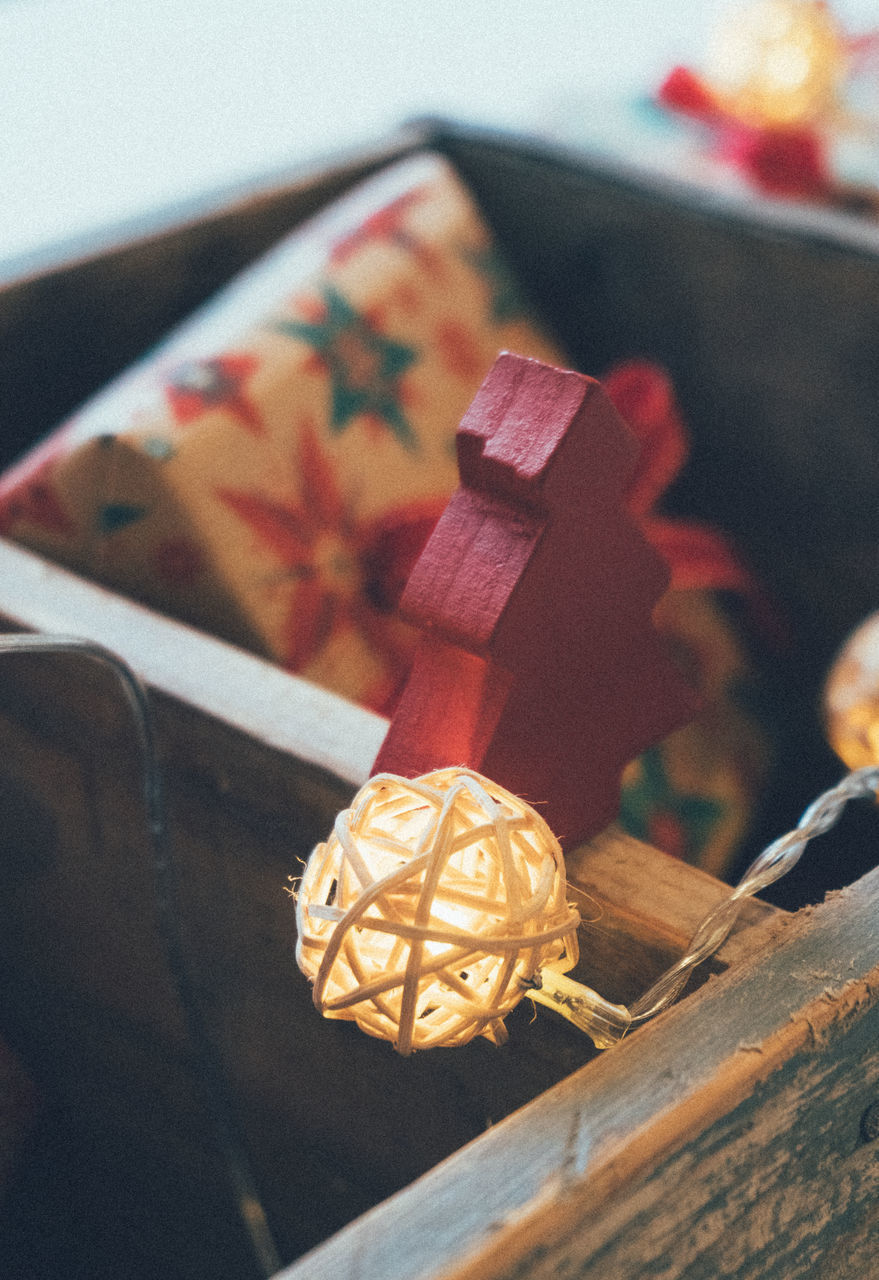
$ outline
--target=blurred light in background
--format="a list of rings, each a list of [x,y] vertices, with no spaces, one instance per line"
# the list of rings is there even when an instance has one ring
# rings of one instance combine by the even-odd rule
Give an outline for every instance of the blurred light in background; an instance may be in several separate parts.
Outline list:
[[[729,0],[521,0],[408,0],[156,0],[144,5],[113,0],[14,0],[0,5],[0,109],[4,126],[0,152],[0,260],[220,187],[386,134],[409,117],[429,113],[537,132],[563,107],[594,98],[620,101],[654,88],[672,63],[700,64],[717,17],[730,8]],[[832,6],[842,21],[860,29],[876,21],[875,0],[849,0]]]

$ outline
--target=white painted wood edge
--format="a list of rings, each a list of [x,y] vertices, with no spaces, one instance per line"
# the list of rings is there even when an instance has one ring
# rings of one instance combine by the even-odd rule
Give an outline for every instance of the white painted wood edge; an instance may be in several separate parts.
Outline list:
[[[364,782],[387,729],[388,720],[242,650],[88,582],[7,541],[0,539],[0,615],[22,629],[88,639],[114,651],[152,688],[204,712],[270,746],[315,765],[356,786]]]

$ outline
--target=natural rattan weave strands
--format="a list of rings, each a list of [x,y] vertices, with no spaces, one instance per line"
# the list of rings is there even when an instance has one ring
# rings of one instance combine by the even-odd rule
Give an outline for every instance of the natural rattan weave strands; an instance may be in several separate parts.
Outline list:
[[[471,771],[446,768],[413,781],[388,774],[377,775],[361,790],[352,808],[339,815],[331,838],[313,853],[297,894],[297,961],[314,982],[314,1003],[325,1016],[354,1019],[365,1032],[394,1041],[400,1054],[432,1046],[464,1044],[480,1033],[499,1043],[506,1038],[502,1020],[523,996],[523,985],[546,966],[564,971],[576,964],[578,912],[568,904],[561,847],[541,817],[526,803]]]

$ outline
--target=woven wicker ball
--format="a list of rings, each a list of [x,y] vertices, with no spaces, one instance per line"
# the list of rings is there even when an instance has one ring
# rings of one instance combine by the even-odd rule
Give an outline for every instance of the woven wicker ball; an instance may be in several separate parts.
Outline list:
[[[824,691],[824,708],[829,741],[842,760],[852,769],[879,764],[879,613],[875,613],[860,625],[848,639],[833,663]]]
[[[577,960],[578,911],[567,903],[563,852],[545,822],[528,804],[472,771],[449,768],[411,780],[384,773],[371,779],[337,818],[332,836],[312,852],[297,895],[297,962],[314,984],[314,1004],[325,1017],[352,1019],[368,1034],[390,1040],[401,1054],[428,1047],[460,1045],[481,1034],[499,1044],[507,1037],[502,1020],[524,995],[524,984],[543,966],[566,972]]]

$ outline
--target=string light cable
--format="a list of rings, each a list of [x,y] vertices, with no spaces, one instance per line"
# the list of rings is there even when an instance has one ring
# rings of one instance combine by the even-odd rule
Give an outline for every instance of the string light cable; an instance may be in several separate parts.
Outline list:
[[[797,864],[810,841],[834,827],[849,801],[865,798],[879,799],[879,766],[866,766],[848,773],[839,783],[822,793],[809,805],[794,828],[768,845],[753,861],[735,888],[701,920],[683,956],[665,971],[631,1007],[609,1004],[591,989],[561,975],[551,975],[548,982],[541,972],[526,987],[526,994],[562,1014],[589,1034],[598,1048],[606,1048],[622,1039],[629,1029],[656,1016],[675,1001],[695,969],[716,953],[736,924],[743,903],[788,873]]]
[[[805,810],[795,828],[772,842],[756,857],[732,892],[708,913],[697,928],[684,955],[659,978],[631,1008],[632,1024],[645,1021],[669,1006],[678,995],[693,970],[717,951],[734,927],[743,903],[785,875],[796,865],[810,841],[834,827],[848,803],[853,800],[879,797],[879,766],[870,765],[850,772],[838,783],[818,796]]]
[[[322,1016],[354,1020],[365,1033],[389,1040],[404,1057],[415,1050],[464,1044],[479,1034],[500,1045],[507,1038],[503,1019],[525,995],[559,1013],[591,1037],[597,1048],[610,1048],[630,1030],[667,1008],[680,994],[693,970],[716,952],[734,927],[744,902],[793,869],[810,841],[835,825],[848,801],[878,794],[879,765],[853,771],[808,806],[795,828],[765,847],[738,883],[700,922],[685,953],[630,1007],[613,1003],[567,974],[577,963],[580,914],[566,899],[563,855],[556,839],[536,810],[503,788],[466,768],[446,768],[413,780],[389,773],[374,775],[337,819],[329,839],[315,848],[295,891],[297,926],[296,961],[313,984],[313,1002]]]
[[[142,793],[151,850],[157,920],[173,982],[186,1022],[206,1106],[210,1115],[235,1206],[258,1271],[269,1280],[282,1265],[245,1147],[238,1132],[228,1083],[219,1053],[213,1041],[189,971],[180,917],[177,877],[168,830],[163,779],[158,760],[149,695],[144,683],[118,655],[101,645],[74,637],[26,634],[0,635],[0,653],[35,654],[72,654],[110,670],[121,687],[136,730],[141,763]]]

